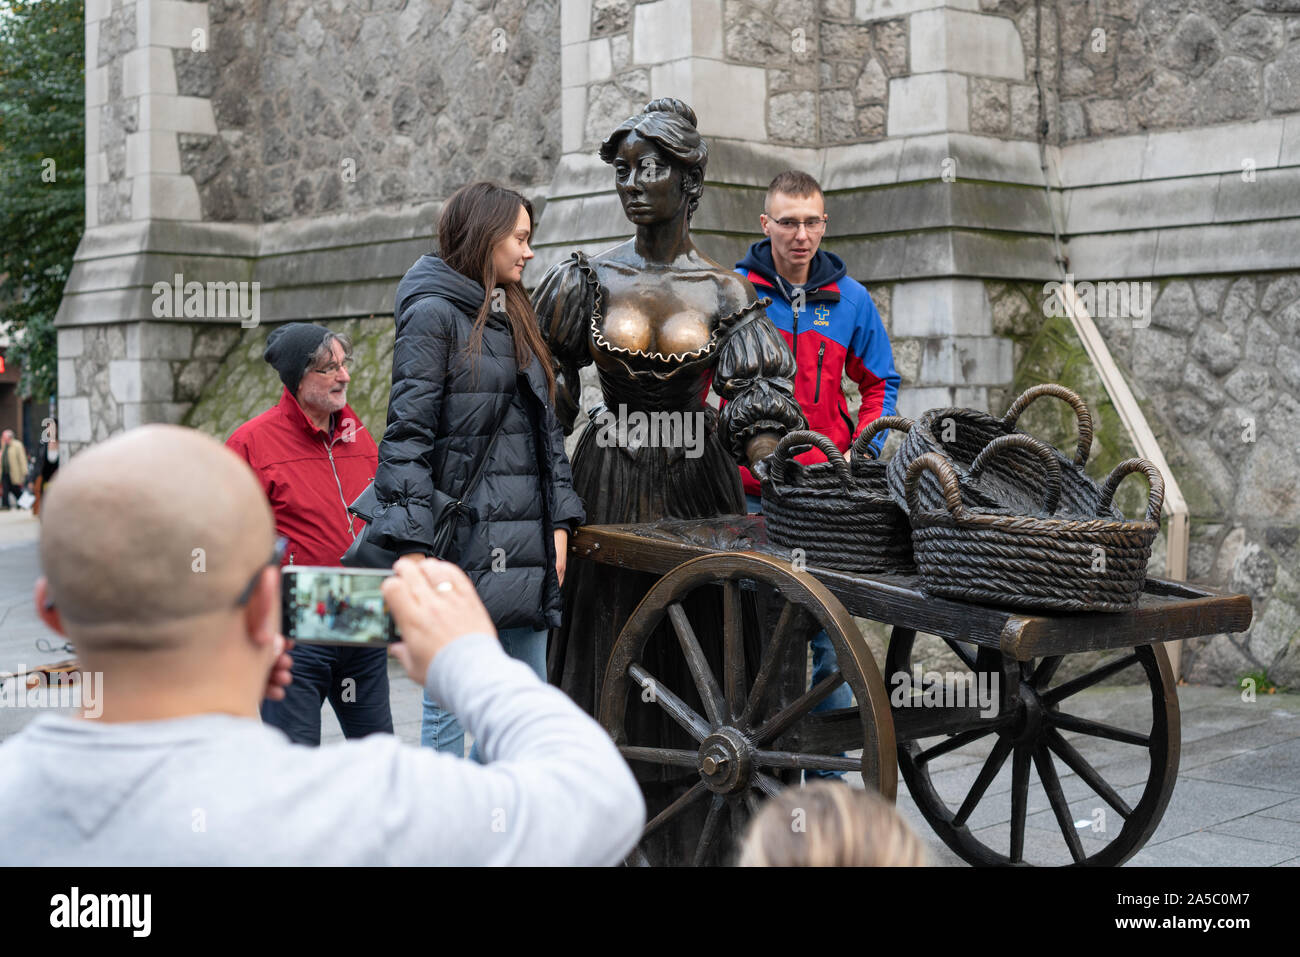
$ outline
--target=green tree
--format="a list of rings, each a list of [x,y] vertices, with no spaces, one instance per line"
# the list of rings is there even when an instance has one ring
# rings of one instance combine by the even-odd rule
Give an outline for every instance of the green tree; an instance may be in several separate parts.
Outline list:
[[[56,390],[56,340],[53,322],[84,226],[84,0],[0,0],[0,237],[0,320],[10,323],[11,334],[23,330],[13,350],[23,365],[22,393],[44,400]]]

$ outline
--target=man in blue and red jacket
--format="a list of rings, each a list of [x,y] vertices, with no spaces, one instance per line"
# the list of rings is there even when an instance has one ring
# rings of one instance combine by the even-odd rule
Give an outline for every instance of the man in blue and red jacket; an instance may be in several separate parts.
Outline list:
[[[812,175],[791,169],[778,175],[769,187],[760,224],[767,238],[752,245],[735,270],[749,279],[759,294],[772,299],[766,312],[793,352],[796,364],[794,393],[810,429],[826,435],[844,453],[862,429],[880,416],[894,414],[900,378],[895,368],[888,334],[866,288],[848,276],[842,259],[819,248],[827,220],[821,188]],[[813,686],[838,670],[837,656],[824,630],[812,638]],[[813,710],[822,711],[851,707],[854,700],[848,684],[842,684]],[[748,468],[740,467],[750,512],[761,511],[761,487]],[[858,384],[862,402],[855,422],[850,416],[842,385],[845,374]],[[825,461],[825,455],[816,448],[797,457],[800,462]],[[878,452],[888,434],[884,431],[872,439],[871,446]],[[839,772],[808,771],[808,777],[843,777]]]
[[[825,435],[846,453],[860,431],[880,416],[894,414],[900,378],[896,371],[888,335],[866,287],[848,276],[841,258],[819,248],[827,222],[821,187],[811,175],[791,169],[778,175],[770,184],[760,224],[767,238],[751,246],[746,256],[736,265],[736,271],[748,278],[759,294],[772,300],[766,312],[793,352],[797,364],[794,393],[810,428]],[[861,405],[854,421],[841,385],[845,374],[860,386]],[[740,469],[747,496],[759,497],[761,488],[747,468]],[[825,455],[814,449],[797,457],[800,462],[825,461]],[[879,433],[870,444],[878,453],[888,432]]]
[[[278,535],[287,539],[284,560],[289,565],[336,566],[365,524],[346,510],[374,478],[377,466],[377,446],[347,402],[351,343],[348,338],[319,325],[295,322],[278,327],[268,338],[264,359],[278,372],[285,387],[278,404],[240,426],[225,443],[248,462],[271,504]],[[372,733],[393,731],[385,649],[299,644],[292,650],[292,681],[283,700],[262,702],[262,720],[286,733],[295,744],[320,744],[322,705],[329,699],[346,738],[360,738]]]

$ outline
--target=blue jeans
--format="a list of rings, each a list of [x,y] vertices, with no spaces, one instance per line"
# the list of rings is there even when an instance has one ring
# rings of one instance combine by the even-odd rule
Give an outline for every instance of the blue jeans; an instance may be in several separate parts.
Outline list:
[[[814,686],[838,670],[838,659],[826,631],[819,631],[811,640],[813,663],[813,670],[810,687]],[[815,713],[853,707],[853,692],[847,683],[843,683],[825,699],[811,710]],[[843,772],[814,770],[805,772],[806,778],[843,779]],[[761,513],[761,498],[746,493],[747,511],[751,514]]]
[[[393,733],[387,670],[388,655],[384,648],[354,648],[305,644],[298,644],[291,650],[293,679],[282,701],[263,700],[260,710],[264,722],[285,732],[294,743],[315,746],[320,744],[322,704],[328,697],[346,739],[359,738],[376,732]]]
[[[440,706],[429,697],[427,691],[423,694],[423,713],[421,735],[422,746],[464,757],[464,730],[456,715]],[[546,659],[548,630],[534,631],[526,627],[499,630],[499,640],[504,650],[511,657],[528,665],[542,681],[546,682]],[[476,740],[469,758],[479,764],[483,763]]]

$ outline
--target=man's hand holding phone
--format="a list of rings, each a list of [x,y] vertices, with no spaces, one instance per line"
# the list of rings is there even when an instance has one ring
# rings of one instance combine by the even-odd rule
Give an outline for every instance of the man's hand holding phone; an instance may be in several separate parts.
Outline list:
[[[415,558],[407,556],[400,559],[393,566],[394,575],[384,580],[381,590],[402,640],[389,646],[390,654],[399,660],[413,681],[423,686],[431,662],[440,651],[461,636],[478,632],[496,635],[496,630],[472,583],[457,565],[431,558]]]

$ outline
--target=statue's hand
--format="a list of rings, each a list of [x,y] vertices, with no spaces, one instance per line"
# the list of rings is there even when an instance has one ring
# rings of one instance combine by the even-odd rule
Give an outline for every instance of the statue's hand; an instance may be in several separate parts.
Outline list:
[[[781,438],[777,433],[769,432],[761,432],[750,439],[746,447],[746,455],[751,469],[760,461],[774,452],[779,444]]]

